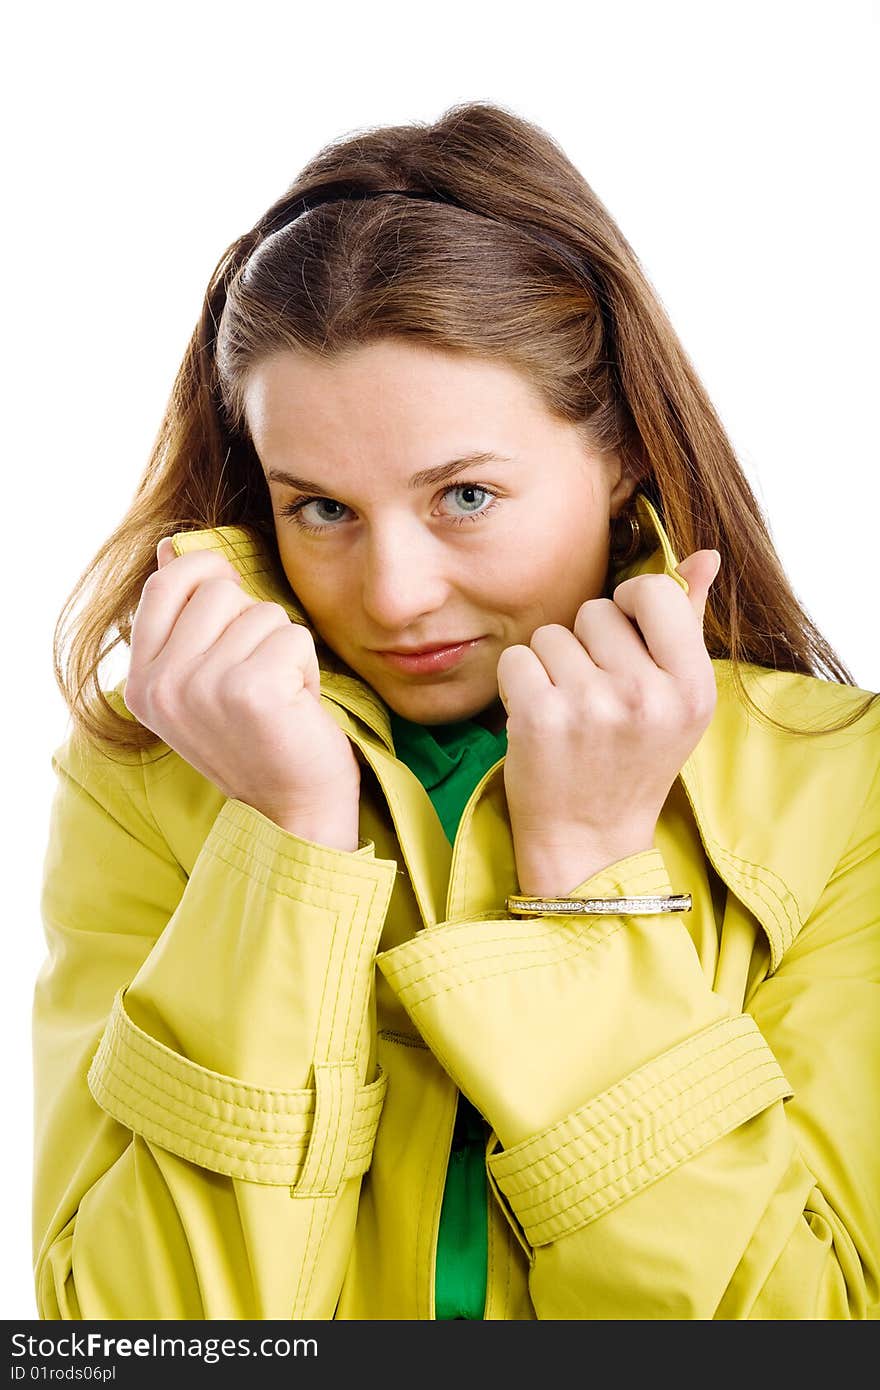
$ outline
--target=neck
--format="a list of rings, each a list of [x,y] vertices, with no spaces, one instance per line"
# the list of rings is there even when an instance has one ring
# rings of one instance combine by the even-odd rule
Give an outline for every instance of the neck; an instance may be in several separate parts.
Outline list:
[[[492,704],[482,711],[474,716],[474,720],[487,728],[494,734],[499,734],[504,730],[507,720],[507,713],[499,697]]]

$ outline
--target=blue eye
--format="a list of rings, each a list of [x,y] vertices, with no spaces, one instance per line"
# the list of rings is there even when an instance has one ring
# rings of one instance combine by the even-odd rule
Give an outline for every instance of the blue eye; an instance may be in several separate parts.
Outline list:
[[[279,515],[290,520],[302,531],[314,534],[327,534],[333,530],[339,530],[340,526],[336,524],[348,508],[334,499],[326,497],[303,497],[279,507]],[[441,514],[454,525],[460,525],[467,521],[479,521],[491,511],[499,500],[496,493],[484,486],[465,482],[445,488],[444,497],[451,493],[463,493],[465,510],[456,515],[446,512]],[[305,508],[312,507],[326,509],[322,518],[318,512],[318,524],[305,520]],[[488,498],[489,505],[483,505]]]
[[[463,498],[466,507],[465,516],[475,516],[481,514],[479,496],[474,507],[470,507],[473,499],[473,494],[481,494],[483,498],[494,497],[487,489],[475,484],[464,483],[452,486],[448,491],[454,493],[471,494],[471,496]],[[464,518],[454,518],[459,520]]]
[[[335,529],[332,525],[313,525],[302,518],[305,507],[313,505],[317,506],[324,505],[344,511],[344,506],[333,499],[320,497],[313,498],[301,498],[294,502],[282,505],[279,509],[280,515],[293,521],[302,530],[313,532],[319,532]],[[339,517],[338,516],[328,518],[331,522]]]

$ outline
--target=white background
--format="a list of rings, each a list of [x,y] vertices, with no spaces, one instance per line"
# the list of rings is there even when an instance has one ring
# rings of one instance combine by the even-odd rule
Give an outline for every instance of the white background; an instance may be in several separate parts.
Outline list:
[[[308,7],[294,3],[161,3],[146,6],[31,4],[7,19],[2,95],[6,152],[4,319],[7,539],[4,821],[7,959],[2,975],[4,1086],[1,1317],[34,1318],[30,1240],[31,1091],[30,1014],[33,979],[44,955],[38,896],[53,781],[49,755],[67,733],[67,715],[51,670],[52,632],[59,610],[81,570],[126,509],[152,443],[211,271],[224,247],[256,220],[324,143],[363,127],[434,119],[459,100],[490,99],[543,126],[584,174],[636,250],[718,411],[761,503],[795,593],[864,689],[880,689],[876,583],[878,319],[876,161],[877,10],[861,0],[614,1],[548,1],[525,9],[499,3],[389,4]]]

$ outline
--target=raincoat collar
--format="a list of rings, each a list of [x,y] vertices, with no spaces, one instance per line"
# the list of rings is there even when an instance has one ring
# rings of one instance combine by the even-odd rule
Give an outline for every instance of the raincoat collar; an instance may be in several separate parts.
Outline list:
[[[284,573],[274,547],[250,528],[222,526],[217,528],[176,533],[171,537],[176,555],[200,549],[219,550],[237,568],[242,577],[246,591],[259,600],[276,602],[283,607],[292,621],[311,627],[307,614],[298,601]],[[321,672],[322,692],[365,724],[382,742],[389,752],[395,752],[389,708],[370,686],[344,665],[314,634]],[[674,571],[678,561],[654,506],[641,493],[634,496],[634,506],[645,542],[642,554],[624,568],[612,568],[611,581],[615,584],[640,573],[669,573],[687,593],[687,582]]]
[[[858,733],[848,729],[812,743],[765,726],[745,707],[732,684],[732,662],[713,659],[718,695],[714,718],[679,773],[707,856],[718,874],[762,924],[768,939],[773,970],[802,926],[844,849],[852,827],[851,804],[861,805],[868,791],[870,772],[856,742]],[[223,552],[240,572],[247,592],[257,599],[279,603],[293,621],[310,625],[279,564],[274,546],[249,529],[223,525],[214,529],[175,533],[172,540],[176,554],[207,548]],[[863,696],[862,690],[747,664],[739,668],[741,677],[757,705],[785,723],[821,727],[843,714],[841,692]],[[336,707],[341,725],[361,744],[377,740],[386,754],[395,754],[389,707],[374,690],[341,662],[315,635],[324,697]],[[639,555],[625,567],[611,568],[608,589],[636,574],[666,573],[687,591],[686,581],[675,572],[678,559],[655,507],[639,492],[633,499],[645,542]],[[825,811],[819,828],[815,822],[817,805]]]

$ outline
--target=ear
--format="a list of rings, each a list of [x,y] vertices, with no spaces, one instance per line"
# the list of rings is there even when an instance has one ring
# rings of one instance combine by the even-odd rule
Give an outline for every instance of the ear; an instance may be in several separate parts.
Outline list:
[[[611,486],[609,497],[610,516],[613,521],[624,509],[638,487],[638,478],[631,473],[620,458],[616,455],[609,461]]]

